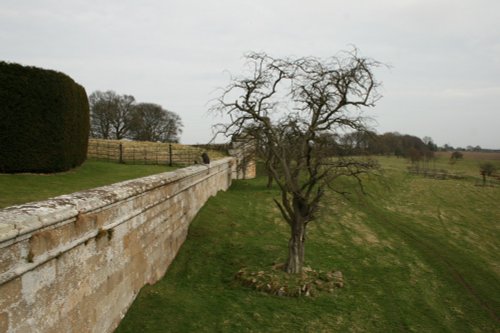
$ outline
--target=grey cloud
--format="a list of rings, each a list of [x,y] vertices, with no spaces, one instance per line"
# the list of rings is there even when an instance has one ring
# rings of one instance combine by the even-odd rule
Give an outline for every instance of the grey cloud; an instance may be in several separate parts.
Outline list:
[[[329,1],[325,0],[298,1],[272,0],[237,1],[231,0],[207,1],[114,0],[110,1],[3,0],[0,6],[0,59],[64,71],[85,86],[88,92],[109,89],[133,95],[140,101],[154,102],[180,114],[186,127],[181,139],[184,143],[205,142],[212,136],[208,126],[218,120],[206,116],[207,102],[214,97],[213,90],[229,82],[224,70],[237,74],[243,69],[242,55],[249,50],[264,51],[277,56],[304,55],[329,56],[353,44],[359,47],[362,54],[390,64],[392,68],[379,71],[379,76],[384,83],[382,91],[384,97],[370,113],[376,117],[379,131],[397,131],[422,136],[432,136],[438,144],[475,145],[500,148],[500,133],[495,125],[500,122],[500,113],[497,105],[500,83],[500,2],[493,0],[464,1],[432,0]]]

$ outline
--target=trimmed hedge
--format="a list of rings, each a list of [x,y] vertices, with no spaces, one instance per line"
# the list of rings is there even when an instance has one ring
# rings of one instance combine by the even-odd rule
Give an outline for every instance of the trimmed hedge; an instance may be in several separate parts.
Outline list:
[[[85,89],[63,73],[34,67],[27,67],[12,63],[0,62],[0,172],[5,173],[28,172],[35,172],[48,173],[68,170],[82,164],[86,158],[89,132],[89,105]]]

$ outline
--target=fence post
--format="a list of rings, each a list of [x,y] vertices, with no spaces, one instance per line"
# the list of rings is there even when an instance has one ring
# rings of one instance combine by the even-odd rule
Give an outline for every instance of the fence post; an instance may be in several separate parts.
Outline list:
[[[123,164],[123,146],[121,142],[119,145],[119,163]]]
[[[169,166],[172,166],[172,145],[173,144],[169,143]]]

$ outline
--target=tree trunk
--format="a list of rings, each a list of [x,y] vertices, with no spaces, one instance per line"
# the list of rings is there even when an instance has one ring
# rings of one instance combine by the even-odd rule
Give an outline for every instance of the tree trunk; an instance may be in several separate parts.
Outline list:
[[[267,188],[271,188],[272,187],[273,179],[272,175],[268,175]]]
[[[285,270],[288,273],[297,274],[302,272],[303,265],[304,261],[305,245],[305,229],[302,223],[302,225],[293,228],[291,237],[289,241],[289,247],[288,258],[286,263]]]

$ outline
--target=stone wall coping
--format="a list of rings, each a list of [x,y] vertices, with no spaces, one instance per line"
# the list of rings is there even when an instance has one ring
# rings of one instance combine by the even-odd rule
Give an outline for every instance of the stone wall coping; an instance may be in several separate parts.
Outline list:
[[[92,189],[59,196],[42,201],[34,202],[8,207],[0,210],[0,243],[6,242],[15,238],[66,220],[74,218],[79,214],[95,211],[119,201],[127,199],[180,179],[201,174],[217,167],[231,162],[235,158],[228,157],[213,161],[208,165],[195,165],[176,170],[121,182]]]

